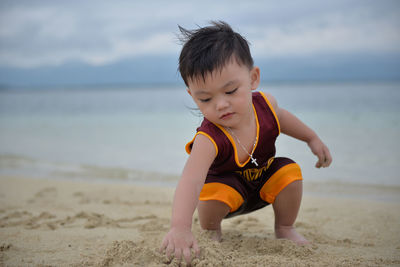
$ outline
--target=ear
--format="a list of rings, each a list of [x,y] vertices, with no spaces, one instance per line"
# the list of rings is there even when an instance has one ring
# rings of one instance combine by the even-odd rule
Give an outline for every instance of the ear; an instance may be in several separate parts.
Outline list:
[[[190,91],[188,87],[187,90],[187,91],[190,96],[192,96],[191,92]]]
[[[255,68],[254,66],[250,72],[251,85],[251,89],[253,90],[257,89],[260,83],[260,71],[259,67],[255,66]]]

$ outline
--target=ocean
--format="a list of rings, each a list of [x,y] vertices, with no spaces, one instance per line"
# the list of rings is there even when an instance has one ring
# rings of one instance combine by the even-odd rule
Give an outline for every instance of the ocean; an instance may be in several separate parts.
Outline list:
[[[10,89],[0,90],[0,175],[17,175],[55,179],[94,180],[129,183],[175,185],[187,157],[184,147],[193,137],[202,119],[193,102],[182,85],[154,86],[83,88]],[[333,82],[329,83],[285,83],[263,84],[259,89],[275,96],[280,106],[290,111],[315,130],[330,149],[334,160],[330,168],[320,169],[314,167],[317,160],[305,143],[280,134],[277,143],[277,156],[288,156],[300,164],[305,180],[321,182],[337,182],[376,185],[400,185],[399,167],[400,151],[400,82]]]

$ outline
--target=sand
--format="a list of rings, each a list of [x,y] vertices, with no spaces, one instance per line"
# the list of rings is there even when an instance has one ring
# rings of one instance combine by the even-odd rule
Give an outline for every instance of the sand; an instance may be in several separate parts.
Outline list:
[[[178,266],[178,261],[169,259],[157,251],[161,241],[168,229],[174,188],[156,188],[127,184],[117,184],[37,179],[31,179],[20,177],[0,177],[0,266]],[[201,248],[201,257],[192,261],[195,266],[400,266],[400,189],[396,187],[357,187],[356,197],[341,193],[351,191],[348,186],[313,185],[306,182],[306,188],[300,213],[296,224],[298,231],[311,241],[312,245],[302,247],[285,240],[275,240],[273,232],[273,212],[271,206],[247,215],[223,221],[223,241],[219,243],[210,240],[200,229],[196,215],[194,220],[193,230]]]

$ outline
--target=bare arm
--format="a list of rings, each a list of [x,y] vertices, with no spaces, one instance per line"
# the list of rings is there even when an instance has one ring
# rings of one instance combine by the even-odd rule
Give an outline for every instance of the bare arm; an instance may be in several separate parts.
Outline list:
[[[182,253],[187,263],[191,262],[191,254],[190,249],[192,248],[198,256],[199,250],[196,241],[191,231],[192,221],[193,214],[198,203],[198,198],[204,183],[208,170],[212,163],[216,155],[216,151],[214,146],[208,138],[202,135],[198,135],[194,142],[191,153],[186,163],[180,180],[176,189],[173,203],[171,224],[171,228],[165,237],[162,243],[161,249],[166,249],[166,253],[168,258],[173,252],[176,258],[182,258]]]
[[[331,164],[332,160],[328,147],[324,144],[315,132],[294,115],[288,111],[279,107],[276,100],[272,95],[266,94],[267,97],[271,103],[277,115],[281,128],[281,132],[285,134],[305,142],[307,143],[313,153],[318,157],[318,161],[316,164],[317,168],[323,167],[327,167]]]

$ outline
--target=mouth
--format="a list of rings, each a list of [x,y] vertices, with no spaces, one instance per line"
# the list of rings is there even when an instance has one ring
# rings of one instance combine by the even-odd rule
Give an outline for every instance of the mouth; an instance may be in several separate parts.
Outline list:
[[[221,116],[220,115],[220,119],[224,120],[228,119],[232,117],[234,113],[230,112],[232,113],[226,113]]]

